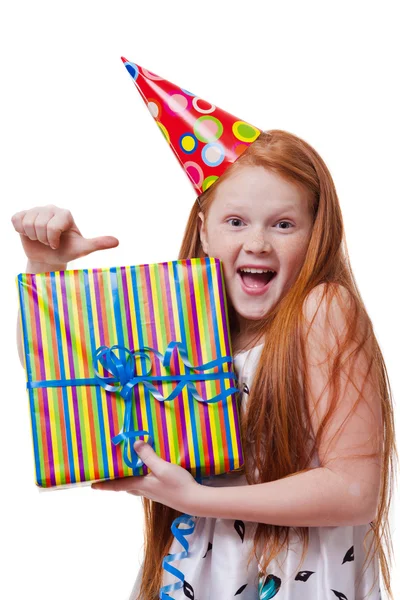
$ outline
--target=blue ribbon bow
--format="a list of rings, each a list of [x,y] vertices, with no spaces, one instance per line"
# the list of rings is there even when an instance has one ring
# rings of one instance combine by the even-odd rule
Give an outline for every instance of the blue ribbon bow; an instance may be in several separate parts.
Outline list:
[[[231,387],[217,395],[208,399],[203,398],[199,395],[193,382],[198,381],[231,379],[238,380],[233,371],[225,372],[221,369],[222,365],[232,361],[232,356],[225,356],[201,365],[193,366],[189,360],[186,348],[182,342],[171,341],[168,345],[164,355],[152,347],[144,346],[136,351],[131,351],[123,346],[115,345],[111,347],[101,346],[96,350],[93,362],[95,378],[53,380],[30,382],[26,383],[28,389],[85,385],[99,385],[109,392],[119,392],[125,403],[124,422],[121,431],[111,439],[114,445],[123,443],[123,460],[132,469],[143,466],[143,462],[136,453],[133,446],[135,439],[144,436],[148,436],[148,442],[154,449],[154,440],[147,430],[132,430],[132,399],[134,386],[141,383],[146,387],[156,400],[161,402],[170,401],[180,394],[186,385],[190,396],[200,402],[209,403],[215,403],[239,391],[237,387]],[[172,375],[150,375],[152,368],[152,362],[149,352],[154,353],[162,363],[163,367],[169,371],[172,355],[176,347],[185,366],[185,373]],[[178,385],[168,397],[164,398],[150,381],[177,381]],[[137,357],[150,361],[150,369],[141,375],[137,374],[135,361]],[[98,368],[99,362],[111,376],[100,375]],[[219,372],[205,374],[197,373],[193,371],[205,371],[217,367]],[[116,354],[114,350],[119,350],[120,356]]]
[[[141,436],[148,436],[148,443],[154,447],[154,442],[149,432],[145,430],[132,430],[132,399],[134,386],[141,383],[145,386],[157,401],[163,402],[172,400],[180,394],[186,385],[190,395],[200,402],[209,403],[215,403],[238,391],[236,387],[232,387],[209,399],[204,399],[199,395],[193,381],[229,378],[237,379],[235,372],[224,372],[220,369],[223,364],[232,360],[230,356],[224,357],[199,366],[193,366],[189,360],[186,349],[181,342],[173,341],[168,344],[165,355],[153,348],[145,346],[134,352],[122,346],[115,345],[111,347],[101,346],[96,350],[94,361],[95,380],[108,392],[119,392],[125,403],[124,424],[119,434],[111,439],[114,444],[123,443],[123,457],[126,464],[133,469],[142,466],[143,462],[138,456],[133,447],[135,439]],[[158,358],[165,369],[169,371],[173,352],[176,347],[185,366],[185,374],[151,376],[152,362],[149,352],[153,352]],[[166,399],[150,381],[178,381],[178,385]],[[143,358],[151,362],[147,372],[137,375],[135,362],[136,358]],[[112,377],[101,376],[97,368],[99,362]],[[195,370],[205,371],[215,367],[219,369],[217,373],[205,374],[194,373]],[[122,356],[118,357],[113,350],[119,350]],[[129,459],[128,450],[132,459]]]

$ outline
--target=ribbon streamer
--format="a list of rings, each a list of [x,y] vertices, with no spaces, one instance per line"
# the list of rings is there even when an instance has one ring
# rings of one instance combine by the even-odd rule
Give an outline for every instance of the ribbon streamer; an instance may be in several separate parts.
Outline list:
[[[134,438],[144,434],[149,436],[149,443],[154,443],[148,431],[131,431],[132,415],[132,398],[134,385],[142,381],[157,401],[169,401],[175,398],[187,384],[189,393],[198,401],[205,402],[215,402],[239,390],[235,388],[231,388],[215,397],[207,400],[202,398],[198,393],[192,381],[201,380],[205,377],[197,375],[187,375],[186,370],[206,370],[230,361],[231,357],[215,360],[204,365],[194,366],[189,361],[186,350],[182,343],[173,341],[168,346],[164,356],[155,349],[145,346],[136,352],[132,352],[123,347],[115,346],[110,348],[103,346],[96,351],[94,367],[97,380],[101,386],[108,391],[119,392],[125,403],[124,427],[120,434],[112,439],[113,444],[124,442],[124,461],[134,468],[143,465],[143,461],[139,458],[133,447]],[[176,560],[188,557],[189,544],[185,537],[193,533],[196,524],[191,515],[184,514],[175,519],[170,527],[175,539],[183,546],[184,551],[164,557],[162,565],[163,569],[176,577],[178,582],[164,586],[160,590],[159,596],[160,600],[171,600],[170,592],[182,588],[185,578],[184,573],[170,564]],[[162,362],[165,369],[169,370],[173,348],[177,348],[185,365],[185,375],[173,376],[150,376],[152,366],[143,376],[137,376],[135,368],[135,357],[143,357],[151,362],[151,358],[143,350],[147,350],[154,353]],[[178,380],[179,384],[167,398],[163,397],[149,381],[150,380]],[[208,379],[226,377],[237,379],[234,373],[228,373],[218,372],[204,378]],[[96,367],[96,361],[100,362],[106,372],[111,373],[114,377],[102,377]],[[118,358],[112,350],[119,349],[125,354],[124,359]],[[136,464],[131,463],[127,455],[128,446],[132,457],[137,456]],[[185,529],[178,529],[181,522],[190,526]]]
[[[171,600],[171,596],[169,596],[168,592],[183,588],[184,576],[183,572],[169,564],[169,563],[182,558],[187,558],[189,553],[188,550],[189,544],[185,537],[193,533],[195,525],[192,515],[185,514],[176,518],[171,525],[171,530],[175,538],[183,547],[184,551],[166,556],[163,559],[162,565],[163,569],[178,578],[178,582],[161,587],[159,595],[159,600]],[[189,525],[189,527],[185,529],[179,529],[179,524],[182,523]]]

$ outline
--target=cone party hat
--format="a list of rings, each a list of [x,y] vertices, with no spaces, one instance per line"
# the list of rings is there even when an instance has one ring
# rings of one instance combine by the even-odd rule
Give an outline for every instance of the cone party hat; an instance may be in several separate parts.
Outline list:
[[[190,180],[198,195],[210,187],[218,178],[260,135],[261,130],[193,94],[186,90],[123,58],[121,58],[150,112]]]

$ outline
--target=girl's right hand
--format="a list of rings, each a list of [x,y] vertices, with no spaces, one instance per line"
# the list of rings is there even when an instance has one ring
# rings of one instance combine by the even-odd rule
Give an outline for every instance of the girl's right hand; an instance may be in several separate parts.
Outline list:
[[[79,230],[70,211],[53,205],[47,205],[15,213],[11,219],[15,230],[19,233],[24,250],[29,262],[33,269],[37,266],[41,266],[43,270],[63,270],[69,261],[82,257],[92,252],[118,246],[119,242],[117,238],[110,236],[105,236],[88,239],[83,236]]]

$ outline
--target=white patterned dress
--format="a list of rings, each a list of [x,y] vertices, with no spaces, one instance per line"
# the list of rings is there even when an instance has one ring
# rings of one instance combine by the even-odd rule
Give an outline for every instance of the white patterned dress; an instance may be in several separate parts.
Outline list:
[[[252,600],[276,598],[276,600],[364,600],[371,588],[370,600],[380,600],[380,578],[372,586],[375,576],[379,571],[377,554],[373,559],[358,582],[364,558],[363,539],[370,526],[369,524],[353,526],[309,527],[310,537],[308,552],[299,570],[302,545],[297,536],[291,535],[288,553],[284,552],[268,566],[268,574],[259,580],[258,565],[254,558],[246,571],[247,558],[252,547],[256,523],[243,521],[208,517],[195,517],[195,531],[186,538],[189,544],[189,557],[170,563],[185,574],[184,587],[169,593],[176,600]],[[234,368],[239,380],[241,412],[245,409],[248,394],[263,343],[248,350],[234,355]],[[247,480],[243,474],[238,476],[221,475],[201,481],[203,485],[224,486],[247,485]],[[129,600],[137,600],[139,591],[142,572],[141,566]],[[179,553],[184,549],[175,538],[170,547],[169,553]],[[175,583],[178,579],[164,571],[163,585]],[[319,466],[318,456],[315,456],[311,466]],[[370,543],[372,535],[365,542]]]

